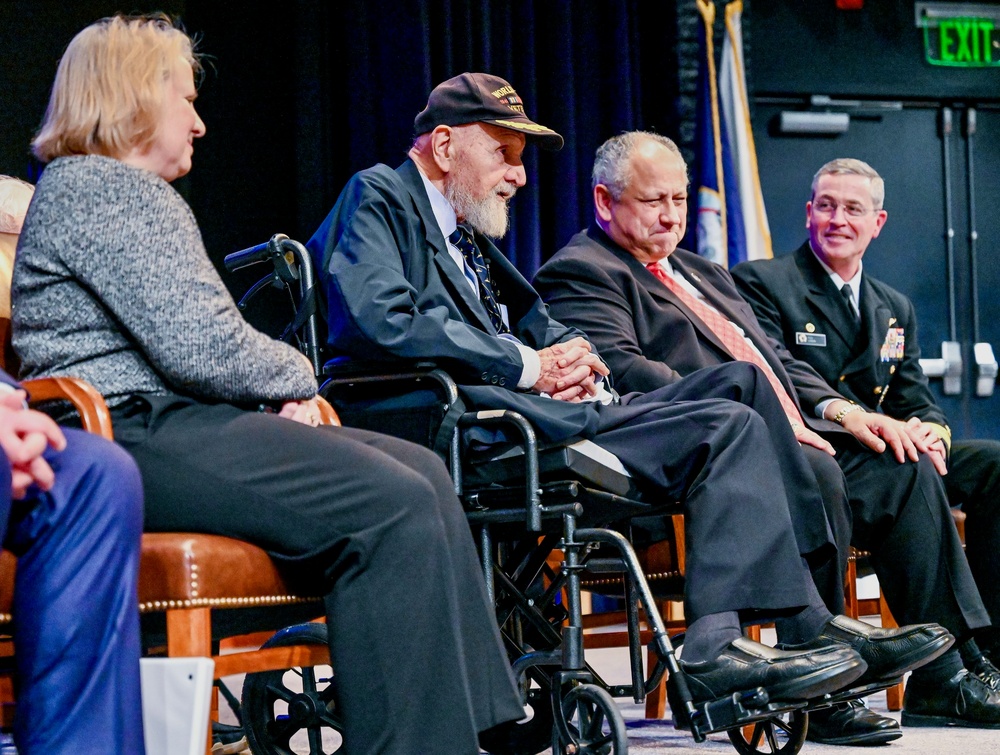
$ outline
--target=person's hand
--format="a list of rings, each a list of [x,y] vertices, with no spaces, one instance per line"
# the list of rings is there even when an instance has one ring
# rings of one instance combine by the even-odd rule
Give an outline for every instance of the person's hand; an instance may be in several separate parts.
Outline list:
[[[858,410],[844,414],[841,425],[862,443],[879,454],[891,448],[896,460],[901,463],[908,459],[914,462],[918,461],[918,449],[910,438],[903,424],[882,414]]]
[[[796,439],[800,444],[814,447],[831,455],[835,455],[835,449],[829,442],[813,431],[806,427],[796,420],[790,420],[792,429]]]
[[[14,391],[8,391],[0,392],[0,406],[16,411],[24,410],[26,406],[27,393],[22,388]]]
[[[902,427],[919,451],[927,455],[931,460],[939,474],[943,476],[947,474],[947,450],[943,440],[933,429],[930,425],[923,423],[918,417],[911,417]]]
[[[279,413],[279,416],[304,424],[315,427],[319,425],[321,420],[321,415],[318,404],[315,397],[305,401],[289,401],[284,403]]]
[[[609,369],[597,355],[592,353],[590,343],[581,337],[576,337],[570,340],[538,351],[541,365],[540,375],[532,390],[537,393],[545,393],[558,400],[569,401],[578,401],[597,393],[596,377],[610,374]]]
[[[55,474],[42,455],[48,446],[60,451],[66,447],[65,437],[56,423],[46,415],[36,411],[24,408],[23,403],[26,395],[24,391],[16,391],[0,397],[0,445],[7,457],[11,466],[12,476],[11,494],[15,500],[23,499],[32,483],[43,490],[50,490],[55,480]]]

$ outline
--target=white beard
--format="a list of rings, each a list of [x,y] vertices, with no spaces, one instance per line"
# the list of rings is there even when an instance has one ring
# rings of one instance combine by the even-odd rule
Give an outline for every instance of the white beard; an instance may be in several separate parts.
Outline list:
[[[507,231],[509,223],[509,213],[508,202],[499,198],[498,192],[502,192],[512,197],[516,191],[516,185],[503,180],[492,188],[485,197],[477,199],[473,194],[461,181],[459,176],[445,187],[445,196],[462,222],[485,236],[496,239],[502,238]]]

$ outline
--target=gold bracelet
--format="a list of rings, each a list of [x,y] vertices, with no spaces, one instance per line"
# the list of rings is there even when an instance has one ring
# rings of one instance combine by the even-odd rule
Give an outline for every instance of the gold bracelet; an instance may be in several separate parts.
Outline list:
[[[863,407],[852,402],[847,406],[839,411],[833,418],[834,422],[841,425],[843,424],[843,420],[847,414],[857,411],[864,411]]]

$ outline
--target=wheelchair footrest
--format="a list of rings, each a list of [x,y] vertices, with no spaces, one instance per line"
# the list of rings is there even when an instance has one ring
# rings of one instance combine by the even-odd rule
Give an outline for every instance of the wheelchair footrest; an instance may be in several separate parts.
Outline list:
[[[691,720],[686,723],[678,719],[675,711],[676,728],[689,728],[696,742],[702,742],[707,734],[732,729],[776,716],[791,710],[805,708],[807,704],[784,701],[771,702],[766,689],[761,686],[746,690],[712,701],[695,704],[695,711]]]

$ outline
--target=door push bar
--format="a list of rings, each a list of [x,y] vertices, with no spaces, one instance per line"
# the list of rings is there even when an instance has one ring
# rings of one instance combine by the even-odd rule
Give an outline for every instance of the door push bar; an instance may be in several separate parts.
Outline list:
[[[963,367],[960,344],[955,341],[944,341],[941,348],[941,358],[923,358],[919,360],[921,368],[928,378],[943,378],[943,391],[945,395],[959,395],[961,391],[961,382]],[[978,397],[987,397],[992,396],[1000,370],[991,344],[986,341],[973,344],[976,382],[975,391]]]
[[[943,377],[943,392],[947,395],[957,395],[961,393],[961,379],[963,371],[963,364],[960,345],[958,341],[942,341],[941,358],[923,358],[919,360],[923,372],[929,378]]]

